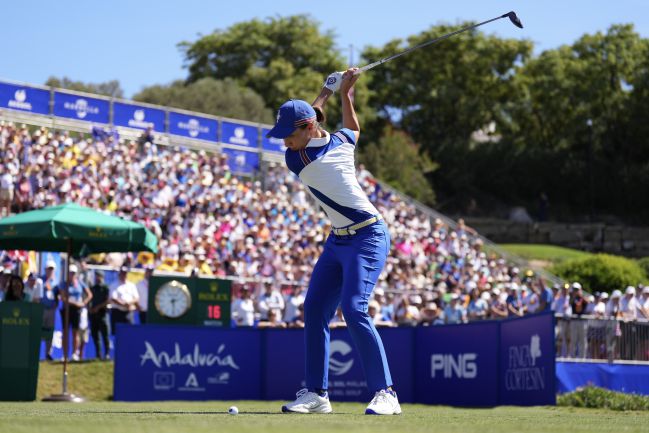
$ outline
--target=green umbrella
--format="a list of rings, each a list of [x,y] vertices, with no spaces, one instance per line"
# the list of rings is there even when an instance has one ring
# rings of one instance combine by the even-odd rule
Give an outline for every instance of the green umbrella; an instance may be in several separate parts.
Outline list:
[[[9,250],[52,251],[68,252],[68,256],[65,276],[67,281],[70,256],[81,257],[92,253],[107,252],[146,251],[157,253],[157,238],[148,230],[143,225],[112,216],[72,203],[49,207],[18,214],[0,220],[0,249]],[[50,396],[44,400],[51,401],[69,401],[80,402],[84,399],[67,392],[67,367],[69,307],[66,296],[64,320],[64,353],[62,394]]]
[[[71,252],[73,256],[79,257],[94,253],[106,252],[148,251],[157,252],[157,239],[150,231],[140,224],[109,215],[72,203],[44,208],[14,215],[0,220],[0,249],[40,251],[54,251]]]

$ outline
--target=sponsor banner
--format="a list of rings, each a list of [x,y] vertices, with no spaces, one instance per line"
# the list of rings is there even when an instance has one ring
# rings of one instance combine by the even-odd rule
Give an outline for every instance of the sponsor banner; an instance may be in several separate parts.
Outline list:
[[[258,127],[235,123],[227,121],[223,121],[221,124],[221,142],[223,143],[241,146],[244,146],[256,149],[258,148]]]
[[[495,406],[498,402],[498,344],[499,322],[481,322],[459,325],[421,327],[415,329],[415,401],[420,403],[468,406]]]
[[[117,330],[117,342],[114,381],[114,399],[121,401],[168,400],[208,400],[241,399],[257,400],[261,398],[261,333],[256,330],[229,330],[198,327],[155,325],[118,325]]]
[[[546,313],[514,320],[503,321],[501,325],[500,344],[500,404],[507,405],[556,405],[555,386],[555,357],[554,318],[552,313]]]
[[[109,101],[107,100],[56,91],[54,93],[54,115],[60,117],[68,118],[78,120],[108,124],[109,122]]]
[[[210,141],[217,142],[218,120],[169,111],[169,133],[185,137]]]
[[[284,144],[284,140],[272,137],[269,138],[265,135],[271,130],[267,128],[262,128],[262,146],[263,150],[267,151],[284,153],[287,149]]]
[[[160,132],[165,132],[165,111],[155,108],[119,102],[114,102],[113,107],[113,121],[114,125],[119,126],[145,130],[150,127],[155,131]]]
[[[293,400],[297,391],[305,386],[305,371],[304,334],[303,330],[267,330],[265,349],[265,398],[271,400]],[[346,329],[333,329],[330,336],[329,385],[329,397],[335,401],[354,401],[369,402],[373,396],[373,391],[368,390],[360,357],[349,334]],[[414,397],[412,378],[412,337],[413,329],[380,329],[379,333],[384,345],[394,385],[401,402],[412,402]]]
[[[591,385],[609,389],[614,391],[639,394],[649,396],[649,365],[609,364],[606,362],[597,363],[579,362],[556,362],[556,375],[558,387],[557,392],[560,393],[572,392],[581,387]]]
[[[255,152],[246,151],[227,148],[223,148],[222,151],[228,158],[228,166],[233,173],[243,175],[253,175],[259,168],[259,154]]]
[[[0,107],[15,110],[47,115],[50,114],[50,91],[48,90],[33,88],[32,87],[16,85],[0,82]]]

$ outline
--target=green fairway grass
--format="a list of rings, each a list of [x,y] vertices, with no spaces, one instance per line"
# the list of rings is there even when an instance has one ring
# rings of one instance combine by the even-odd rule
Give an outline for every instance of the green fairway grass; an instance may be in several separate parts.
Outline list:
[[[591,255],[590,253],[578,250],[551,245],[539,244],[499,244],[499,246],[507,252],[517,255],[528,260],[534,260],[550,262],[554,264],[571,259],[585,257]]]
[[[603,410],[550,407],[525,408],[505,407],[490,409],[461,409],[445,407],[416,405],[403,405],[404,413],[400,416],[381,417],[363,415],[365,404],[333,402],[334,414],[324,415],[280,414],[281,402],[240,401],[235,402],[169,402],[135,403],[100,402],[76,404],[60,403],[0,403],[0,432],[21,433],[88,433],[115,433],[138,432],[175,433],[253,432],[259,433],[316,432],[366,432],[370,433],[385,432],[430,432],[478,432],[482,433],[533,432],[565,433],[584,432],[646,432],[649,425],[649,414],[639,412],[616,412]],[[230,405],[237,405],[241,414],[233,416],[226,413]]]

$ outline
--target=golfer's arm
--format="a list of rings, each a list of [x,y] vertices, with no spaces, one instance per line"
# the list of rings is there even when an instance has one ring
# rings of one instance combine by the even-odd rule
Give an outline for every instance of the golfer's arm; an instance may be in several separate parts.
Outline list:
[[[360,127],[356,113],[349,93],[341,93],[342,107],[343,127],[349,129],[353,131],[355,136],[355,142],[357,142],[360,134]]]
[[[316,108],[323,110],[325,105],[329,98],[333,93],[329,88],[323,87],[320,93],[316,98],[312,104],[313,107]]]

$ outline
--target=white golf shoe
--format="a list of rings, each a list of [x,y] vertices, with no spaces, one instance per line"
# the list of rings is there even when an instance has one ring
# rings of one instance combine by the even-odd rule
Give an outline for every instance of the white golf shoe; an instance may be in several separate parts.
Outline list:
[[[314,392],[310,392],[305,388],[297,392],[295,401],[282,406],[282,412],[287,413],[302,413],[306,414],[311,413],[315,413],[324,414],[332,412],[332,408],[327,394],[323,397]]]
[[[369,415],[390,415],[401,414],[401,408],[396,393],[392,391],[381,390],[376,392],[374,397],[367,407],[365,413]]]

